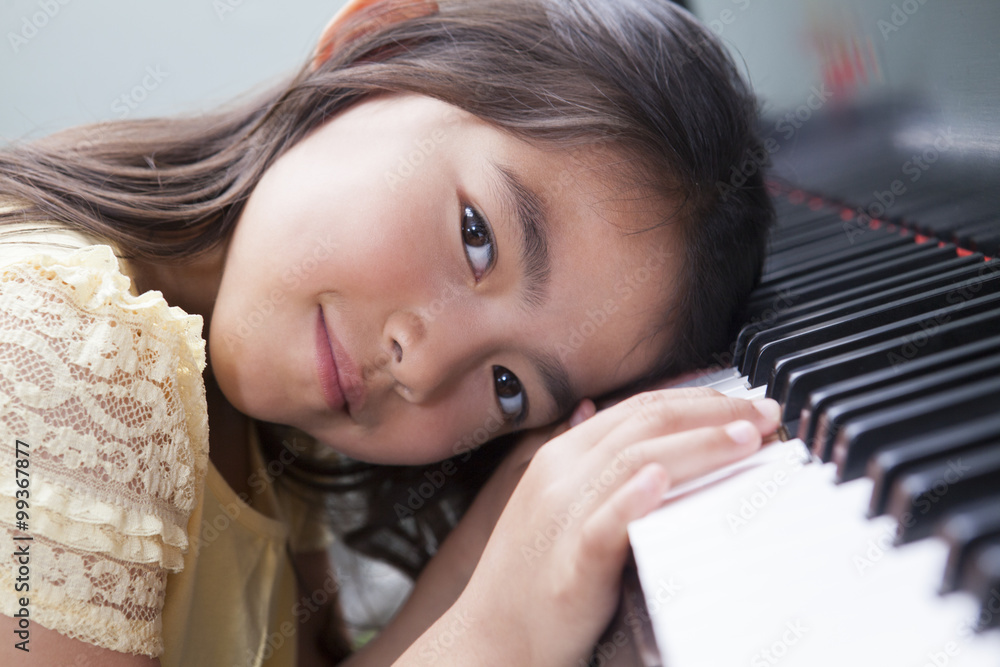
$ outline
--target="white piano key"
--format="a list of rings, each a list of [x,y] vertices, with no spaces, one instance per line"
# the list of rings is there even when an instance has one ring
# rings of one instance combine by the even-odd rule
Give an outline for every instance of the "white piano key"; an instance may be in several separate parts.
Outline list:
[[[683,382],[671,385],[671,388],[694,387],[712,386],[714,384],[729,380],[740,375],[738,371],[734,368],[724,368],[704,374]]]
[[[665,603],[649,608],[664,664],[676,667],[735,665],[869,666],[942,664],[976,667],[998,664],[997,635],[970,635],[968,628],[978,610],[974,601],[963,593],[941,597],[936,593],[946,556],[945,544],[934,538],[897,548],[892,546],[896,523],[888,516],[871,521],[864,518],[872,483],[865,478],[840,486],[833,484],[833,465],[802,464],[804,444],[796,440],[769,445],[748,460],[676,490],[663,507],[628,527],[643,589],[654,590],[657,581],[674,580],[680,591]]]
[[[716,383],[710,386],[710,388],[725,394],[735,390],[747,390],[746,376],[741,376],[727,379]]]
[[[748,380],[747,376],[742,376],[732,380],[723,388],[717,390],[728,396],[750,400],[757,400],[765,397],[767,388],[763,385],[752,389],[748,384]]]
[[[717,371],[683,383],[672,385],[673,388],[697,386],[708,387],[726,395],[749,400],[756,400],[766,397],[766,386],[751,388],[748,384],[747,376],[739,374],[738,370],[733,368],[722,371]],[[706,378],[712,381],[705,382]]]

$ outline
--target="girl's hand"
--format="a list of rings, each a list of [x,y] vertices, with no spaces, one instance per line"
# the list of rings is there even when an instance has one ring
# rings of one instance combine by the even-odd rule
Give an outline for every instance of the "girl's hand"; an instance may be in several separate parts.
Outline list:
[[[751,454],[778,425],[778,405],[770,399],[753,403],[727,397],[706,388],[658,390],[638,395],[608,409],[554,438],[537,451],[498,521],[471,580],[459,600],[427,635],[444,632],[445,623],[458,624],[475,635],[480,648],[476,653],[520,665],[571,665],[583,659],[614,611],[628,542],[626,525],[657,507],[666,489]]]
[[[457,524],[441,545],[437,552],[420,574],[410,595],[400,610],[380,633],[342,664],[357,667],[364,665],[387,665],[398,659],[431,625],[453,606],[470,579],[496,523],[535,453],[546,443],[594,414],[594,403],[584,400],[565,422],[522,432]],[[439,643],[424,653],[424,657],[437,655],[439,649],[446,649],[449,635],[445,635]],[[443,660],[437,664],[450,664]]]

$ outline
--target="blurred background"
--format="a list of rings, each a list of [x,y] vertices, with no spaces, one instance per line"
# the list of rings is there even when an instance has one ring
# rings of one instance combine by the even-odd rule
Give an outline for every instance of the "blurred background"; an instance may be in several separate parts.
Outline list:
[[[325,25],[346,0],[296,0],[288,3],[271,0],[171,0],[167,2],[132,2],[125,0],[0,0],[0,142],[37,137],[71,125],[129,117],[143,117],[206,110],[253,90],[263,90],[304,63]]]

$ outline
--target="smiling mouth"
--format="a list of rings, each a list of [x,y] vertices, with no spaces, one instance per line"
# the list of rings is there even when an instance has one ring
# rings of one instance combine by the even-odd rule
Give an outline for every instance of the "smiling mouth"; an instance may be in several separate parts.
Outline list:
[[[316,363],[319,382],[326,403],[335,412],[343,412],[346,406],[347,413],[352,414],[360,408],[364,398],[364,391],[352,361],[335,336],[330,334],[321,306],[318,310],[316,329]]]
[[[341,411],[345,405],[345,397],[339,381],[338,371],[327,329],[320,309],[317,319],[316,332],[316,364],[320,385],[327,405],[334,411]]]

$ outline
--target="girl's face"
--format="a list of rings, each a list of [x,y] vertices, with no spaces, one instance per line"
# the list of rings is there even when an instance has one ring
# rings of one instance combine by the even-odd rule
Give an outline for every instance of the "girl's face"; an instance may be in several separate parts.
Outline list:
[[[650,227],[666,213],[666,203],[618,188],[614,153],[600,149],[581,154],[537,148],[447,104],[426,97],[411,95],[369,99],[350,108],[291,148],[266,173],[250,197],[228,247],[219,293],[211,318],[209,344],[212,372],[232,405],[254,418],[298,427],[351,457],[380,463],[415,464],[448,458],[509,430],[544,425],[567,413],[580,398],[600,395],[640,375],[668,344],[659,329],[677,272],[672,248],[662,232],[628,235],[622,232]]]

